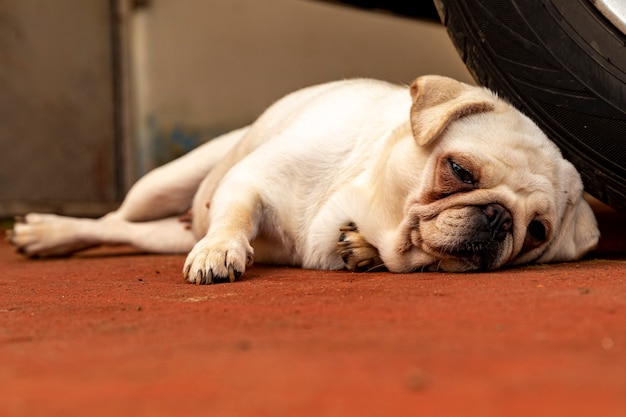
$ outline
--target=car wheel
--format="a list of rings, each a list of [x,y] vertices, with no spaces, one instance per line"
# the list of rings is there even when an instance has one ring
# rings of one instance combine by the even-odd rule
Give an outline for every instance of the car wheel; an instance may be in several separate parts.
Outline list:
[[[622,32],[624,20],[617,16],[611,16],[589,0],[435,0],[440,17],[461,56],[477,82],[497,92],[533,119],[561,149],[563,153],[579,170],[587,192],[618,210],[626,210],[626,35]],[[611,0],[595,0],[596,3],[611,3]]]

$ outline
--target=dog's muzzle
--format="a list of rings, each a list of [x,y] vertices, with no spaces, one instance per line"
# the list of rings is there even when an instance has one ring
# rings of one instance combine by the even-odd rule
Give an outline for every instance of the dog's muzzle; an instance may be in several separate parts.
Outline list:
[[[432,229],[423,222],[423,242],[430,248],[430,252],[440,253],[443,257],[442,262],[438,264],[441,269],[453,271],[488,270],[500,267],[503,262],[503,256],[507,242],[507,237],[511,235],[513,220],[511,213],[502,205],[494,203],[481,206],[472,206],[461,208],[445,210],[432,220]],[[430,233],[427,229],[431,229]]]
[[[513,222],[511,213],[501,205],[493,203],[482,207],[476,207],[474,215],[468,220],[468,224],[463,235],[465,238],[458,241],[448,253],[454,256],[462,258],[469,263],[472,267],[467,269],[482,270],[489,270],[499,267],[501,262],[502,244],[512,229]]]

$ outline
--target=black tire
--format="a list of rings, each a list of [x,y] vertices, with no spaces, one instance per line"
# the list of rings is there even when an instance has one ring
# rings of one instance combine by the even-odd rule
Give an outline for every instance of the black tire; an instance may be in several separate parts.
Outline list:
[[[626,36],[599,13],[589,0],[435,0],[440,17],[464,61],[478,83],[496,91],[534,120],[561,149],[565,157],[575,165],[581,174],[587,192],[618,210],[626,210]]]

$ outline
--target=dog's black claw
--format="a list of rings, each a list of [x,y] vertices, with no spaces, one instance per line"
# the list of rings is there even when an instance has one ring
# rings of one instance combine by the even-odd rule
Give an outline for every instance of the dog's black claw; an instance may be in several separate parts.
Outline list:
[[[346,240],[346,235],[345,233],[341,233],[340,237],[339,238],[339,242],[342,242]]]
[[[213,276],[213,278],[212,282],[216,284],[223,283],[227,283],[231,282],[230,278],[227,276]]]
[[[343,262],[347,264],[349,262],[349,258],[352,254],[352,253],[351,249],[350,251],[346,251],[342,252],[341,257]]]
[[[352,222],[344,226],[341,226],[339,230],[342,232],[351,231],[357,231],[358,229],[354,222]]]

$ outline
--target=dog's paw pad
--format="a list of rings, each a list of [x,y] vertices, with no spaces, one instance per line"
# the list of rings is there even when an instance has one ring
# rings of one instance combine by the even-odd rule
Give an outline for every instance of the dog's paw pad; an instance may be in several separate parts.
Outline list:
[[[384,268],[384,263],[380,257],[378,250],[366,241],[359,232],[354,222],[340,228],[340,234],[337,246],[338,252],[345,264],[345,269],[352,271],[365,272]]]

